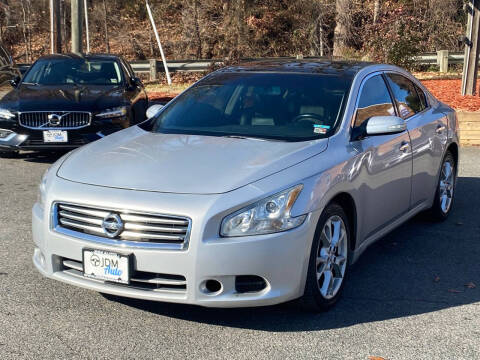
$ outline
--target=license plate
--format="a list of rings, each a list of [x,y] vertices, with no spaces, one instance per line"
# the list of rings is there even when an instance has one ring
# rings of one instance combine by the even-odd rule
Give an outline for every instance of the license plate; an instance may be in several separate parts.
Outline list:
[[[67,131],[57,130],[49,130],[47,131],[43,131],[43,138],[45,143],[64,143],[68,142],[68,135]]]
[[[98,250],[91,250],[83,249],[83,260],[84,276],[95,279],[120,283],[125,284],[129,284],[130,272],[130,256]]]

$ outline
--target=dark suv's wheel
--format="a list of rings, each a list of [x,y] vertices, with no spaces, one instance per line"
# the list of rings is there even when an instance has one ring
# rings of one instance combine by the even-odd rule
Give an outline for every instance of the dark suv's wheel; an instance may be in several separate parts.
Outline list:
[[[331,203],[325,209],[320,217],[312,244],[307,277],[304,294],[300,300],[302,307],[310,311],[323,311],[327,310],[337,302],[342,292],[349,267],[350,245],[351,234],[348,219],[342,207],[335,203]]]
[[[438,221],[442,221],[447,218],[452,208],[454,197],[454,193],[456,182],[456,162],[451,152],[448,151],[445,156],[442,163],[433,206],[430,210],[431,219]]]

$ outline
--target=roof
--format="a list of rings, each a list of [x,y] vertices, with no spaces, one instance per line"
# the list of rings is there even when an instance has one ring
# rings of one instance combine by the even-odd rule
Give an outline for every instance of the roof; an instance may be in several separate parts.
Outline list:
[[[323,58],[310,58],[306,59],[287,59],[257,60],[244,62],[237,65],[226,67],[218,71],[221,72],[265,72],[288,73],[325,74],[352,77],[362,69],[366,67],[375,64],[370,62],[351,61],[339,60],[334,60]]]
[[[63,54],[53,54],[41,56],[39,59],[59,59],[57,60],[66,59],[106,59],[115,60],[119,58],[119,56],[111,54],[104,54],[98,53],[100,54],[90,53],[86,54],[82,53],[83,54],[73,53],[67,53]]]

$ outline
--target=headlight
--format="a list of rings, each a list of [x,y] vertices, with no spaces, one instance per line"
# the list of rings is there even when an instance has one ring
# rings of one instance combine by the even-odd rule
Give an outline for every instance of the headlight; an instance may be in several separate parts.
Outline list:
[[[39,207],[44,208],[45,204],[46,192],[46,188],[47,178],[50,168],[46,170],[43,175],[40,183],[38,188],[37,197],[37,203],[41,206]]]
[[[4,108],[0,108],[0,118],[3,119],[8,119],[6,120],[13,119],[15,116],[16,115],[9,110]]]
[[[0,129],[0,139],[2,139],[6,138],[12,134],[13,132],[13,131],[6,129]]]
[[[107,109],[97,114],[96,116],[102,118],[113,118],[122,117],[126,115],[127,113],[127,108],[124,106],[120,107],[108,109]]]
[[[304,222],[306,215],[302,215],[297,217],[291,217],[290,212],[304,185],[298,185],[294,187],[259,201],[228,216],[222,221],[221,230],[221,236],[228,237],[254,235],[274,233],[292,229],[299,226]]]

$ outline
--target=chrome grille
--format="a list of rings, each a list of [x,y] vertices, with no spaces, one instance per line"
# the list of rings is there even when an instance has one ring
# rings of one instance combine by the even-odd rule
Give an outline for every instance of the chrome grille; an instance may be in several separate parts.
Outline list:
[[[133,270],[132,273],[129,284],[112,283],[101,280],[93,280],[89,278],[89,280],[103,282],[120,286],[125,286],[137,289],[158,292],[163,292],[182,293],[186,292],[187,284],[186,279],[183,275],[161,274]],[[65,274],[76,277],[83,278],[83,262],[61,257],[62,270]]]
[[[53,209],[53,226],[56,231],[72,236],[108,244],[138,247],[157,247],[178,250],[187,249],[191,224],[191,220],[186,217],[145,213],[132,211],[97,208],[65,203],[55,203]],[[104,220],[112,217],[118,216],[121,220],[121,224],[116,222],[120,231],[111,234]]]
[[[91,113],[87,112],[70,112],[62,111],[56,112],[41,111],[37,112],[23,112],[19,113],[19,122],[21,126],[32,129],[76,129],[88,126],[91,121]],[[54,123],[52,124],[49,120],[49,115],[56,115],[61,117],[58,124]]]

